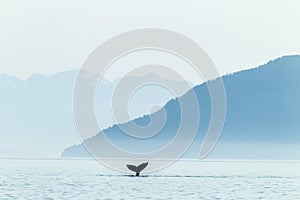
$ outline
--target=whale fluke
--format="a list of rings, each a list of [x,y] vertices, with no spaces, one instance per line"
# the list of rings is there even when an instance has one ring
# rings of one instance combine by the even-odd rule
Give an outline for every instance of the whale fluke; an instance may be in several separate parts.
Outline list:
[[[127,168],[132,171],[135,172],[136,172],[136,176],[139,176],[139,174],[142,170],[146,168],[148,164],[148,162],[144,163],[143,163],[137,166],[131,165],[127,165]]]

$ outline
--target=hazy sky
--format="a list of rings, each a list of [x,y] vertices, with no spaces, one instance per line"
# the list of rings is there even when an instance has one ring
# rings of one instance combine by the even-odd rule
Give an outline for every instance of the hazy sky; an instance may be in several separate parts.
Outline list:
[[[104,41],[117,34],[122,32],[144,27],[164,28],[176,31],[186,35],[200,44],[207,52],[222,73],[240,69],[242,67],[251,67],[283,55],[294,54],[300,54],[300,28],[299,24],[300,18],[300,0],[250,0],[246,1],[238,0],[211,1],[189,0],[153,0],[149,1],[133,0],[111,0],[107,1],[89,0],[84,1],[70,0],[50,0],[46,1],[32,0],[23,1],[11,0],[0,0],[0,73],[4,72],[25,79],[34,73],[51,74],[62,71],[79,68],[91,51]]]

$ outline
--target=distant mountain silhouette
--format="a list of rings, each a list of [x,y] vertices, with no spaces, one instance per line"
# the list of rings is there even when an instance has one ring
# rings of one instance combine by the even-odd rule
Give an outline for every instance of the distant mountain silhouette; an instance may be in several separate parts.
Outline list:
[[[77,135],[73,119],[72,101],[74,84],[79,70],[61,72],[50,76],[35,74],[25,81],[6,74],[0,74],[0,157],[6,156],[29,157],[42,157],[49,156],[54,157],[59,156],[62,150],[69,145],[80,142]],[[99,87],[101,90],[101,97],[105,97],[100,99],[100,92],[96,92],[95,100],[97,117],[100,119],[104,128],[111,126],[116,123],[113,119],[111,112],[111,108],[107,106],[111,101],[110,99],[113,93],[113,89],[117,84],[119,79],[113,81],[103,80]],[[173,97],[171,94],[156,95],[151,99],[146,96],[140,95],[138,99],[132,99],[132,103],[137,105],[131,111],[132,119],[149,112],[153,102],[163,105]],[[158,91],[154,88],[149,87],[143,92],[151,94],[154,92],[159,93],[164,91]],[[144,78],[144,75],[140,77],[126,77],[129,81],[133,81]],[[145,76],[152,76],[153,79],[162,80],[162,78],[150,73]],[[87,73],[87,80],[95,79],[94,75]],[[170,80],[163,80],[175,84],[180,84],[180,81]],[[144,101],[144,105],[138,103]]]
[[[300,139],[300,56],[287,56],[271,61],[255,69],[246,70],[224,76],[223,79],[227,95],[227,112],[225,124],[220,140],[210,157],[215,158],[234,158],[277,159],[300,159]],[[114,125],[95,136],[83,142],[87,145],[95,143],[99,134],[104,134],[120,147],[130,151],[146,152],[154,150],[166,144],[166,142],[173,138],[179,125],[180,119],[180,108],[177,98],[168,102],[164,108],[167,114],[167,121],[160,133],[145,142],[145,140],[131,138],[125,135],[118,125]],[[210,98],[206,84],[202,84],[193,88],[197,96],[201,112],[200,126],[197,137],[190,149],[186,152],[185,157],[190,157],[195,158],[199,152],[199,147],[204,137],[205,132],[208,127],[211,113],[210,106]],[[62,154],[63,157],[88,157],[90,156],[80,143],[65,149]],[[150,115],[145,116],[134,120],[135,124],[146,125],[150,122]],[[151,114],[153,118],[162,110],[157,113]],[[185,99],[185,95],[181,97]]]

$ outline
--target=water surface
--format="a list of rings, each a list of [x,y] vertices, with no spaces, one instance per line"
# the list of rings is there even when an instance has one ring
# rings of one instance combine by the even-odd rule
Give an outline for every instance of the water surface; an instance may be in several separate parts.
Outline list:
[[[140,177],[134,177],[131,173],[125,174],[119,173],[105,167],[93,160],[60,160],[0,159],[0,199],[184,199],[296,199],[300,199],[300,162],[294,161],[211,161],[180,161],[168,168],[151,174],[144,174]]]

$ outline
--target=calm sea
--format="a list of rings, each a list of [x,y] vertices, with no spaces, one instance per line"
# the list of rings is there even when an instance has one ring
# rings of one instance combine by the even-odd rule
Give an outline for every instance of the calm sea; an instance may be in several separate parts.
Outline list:
[[[300,199],[300,161],[254,161],[238,160],[234,161],[226,160],[222,161],[218,160],[200,161],[179,161],[173,165],[161,171],[149,174],[144,174],[140,177],[131,176],[131,173],[125,174],[119,173],[105,167],[93,160],[70,160],[50,159],[46,160],[28,159],[0,159],[0,199],[85,199],[89,200],[94,199],[227,199]]]

